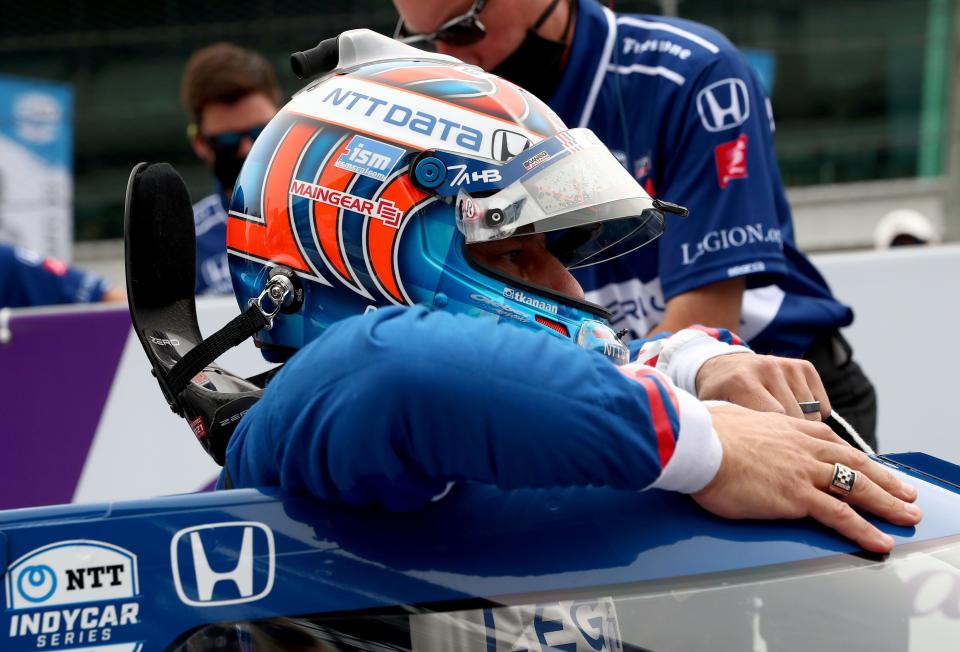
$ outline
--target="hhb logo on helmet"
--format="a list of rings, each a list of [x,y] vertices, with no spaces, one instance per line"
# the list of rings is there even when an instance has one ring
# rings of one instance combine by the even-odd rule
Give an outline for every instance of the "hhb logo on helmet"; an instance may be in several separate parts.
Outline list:
[[[272,531],[268,526],[257,522],[227,522],[190,527],[175,533],[171,543],[171,564],[175,587],[180,600],[187,605],[201,607],[230,605],[256,601],[268,595],[272,589],[275,573],[275,545]]]

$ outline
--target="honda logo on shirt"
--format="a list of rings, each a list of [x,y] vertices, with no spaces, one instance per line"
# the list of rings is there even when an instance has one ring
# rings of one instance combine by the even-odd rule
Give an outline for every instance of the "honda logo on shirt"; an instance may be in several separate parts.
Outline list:
[[[230,605],[256,601],[269,594],[273,586],[275,573],[275,546],[272,530],[264,524],[250,521],[208,524],[184,529],[175,534],[171,543],[171,562],[175,588],[182,602],[190,606],[202,607]]]
[[[701,121],[705,129],[710,132],[717,132],[740,126],[748,119],[750,114],[749,97],[746,84],[743,80],[735,78],[727,78],[712,84],[701,90],[697,96],[697,107]]]

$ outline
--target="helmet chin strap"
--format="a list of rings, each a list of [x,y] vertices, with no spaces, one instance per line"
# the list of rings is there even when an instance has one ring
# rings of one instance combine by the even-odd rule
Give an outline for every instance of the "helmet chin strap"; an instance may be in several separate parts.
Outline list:
[[[285,276],[278,275],[271,278],[258,298],[249,300],[247,309],[208,338],[204,339],[170,368],[166,380],[170,393],[174,396],[178,396],[183,392],[194,377],[218,359],[222,354],[240,344],[262,329],[271,330],[274,319],[281,311],[285,304],[289,305],[294,295],[293,283]]]

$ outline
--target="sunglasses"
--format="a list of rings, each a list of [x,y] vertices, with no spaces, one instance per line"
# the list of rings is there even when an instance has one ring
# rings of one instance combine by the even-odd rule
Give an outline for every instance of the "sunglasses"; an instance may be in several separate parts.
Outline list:
[[[431,44],[437,41],[456,46],[467,46],[478,42],[486,36],[486,28],[479,19],[479,15],[489,0],[475,0],[471,8],[465,13],[443,23],[437,31],[427,34],[412,33],[408,31],[401,15],[394,33],[394,39],[410,45],[421,43]]]
[[[202,138],[210,147],[216,151],[234,151],[240,148],[241,143],[246,136],[254,142],[263,131],[268,124],[262,124],[246,130],[228,132],[212,135],[203,135]]]

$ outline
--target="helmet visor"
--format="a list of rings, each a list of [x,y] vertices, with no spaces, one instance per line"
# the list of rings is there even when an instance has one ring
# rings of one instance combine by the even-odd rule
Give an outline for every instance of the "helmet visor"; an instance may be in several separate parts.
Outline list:
[[[563,146],[558,153],[533,155],[520,163],[526,171],[508,185],[495,191],[473,195],[462,189],[458,194],[456,204],[457,225],[469,244],[538,233],[548,233],[548,247],[570,269],[610,260],[639,248],[663,233],[664,217],[651,198],[592,132],[586,129],[575,129],[554,136]]]

